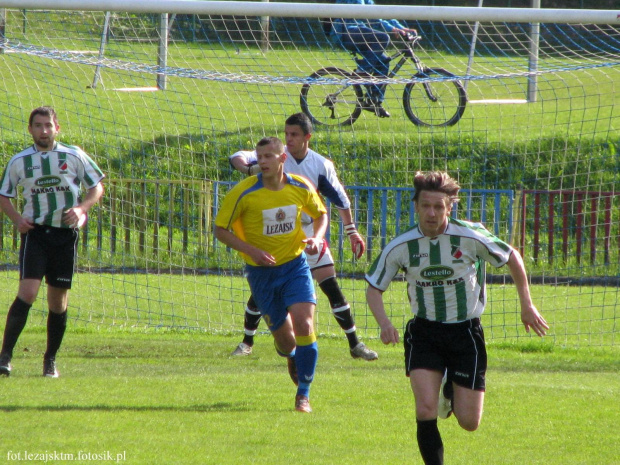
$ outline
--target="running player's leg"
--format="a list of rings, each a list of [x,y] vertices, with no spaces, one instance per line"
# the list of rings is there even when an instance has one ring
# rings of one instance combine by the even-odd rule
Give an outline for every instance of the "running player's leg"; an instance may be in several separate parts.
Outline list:
[[[438,393],[443,375],[440,371],[422,369],[415,369],[410,372],[410,380],[415,399],[417,431],[417,440],[420,452],[425,464],[430,465],[439,465],[443,464],[444,447],[439,430],[437,426],[437,405]]]
[[[464,429],[468,431],[475,431],[478,427],[481,421],[483,410],[484,396],[485,392],[468,388],[455,384],[454,387],[453,412],[458,421],[459,425]]]
[[[315,291],[312,276],[304,254],[289,264],[285,264],[287,280],[282,289],[282,297],[291,318],[295,341],[295,361],[299,383],[296,398],[296,410],[303,412],[310,412],[309,397],[310,386],[313,380],[318,358],[318,348],[314,331],[314,312],[316,304]]]
[[[445,364],[442,358],[436,351],[437,337],[441,327],[426,320],[414,318],[407,323],[404,335],[405,361],[405,373],[410,377],[410,381],[415,400],[417,430],[416,435],[420,453],[426,465],[439,465],[443,464],[444,447],[437,424],[437,419],[439,392],[445,368]]]
[[[295,361],[299,383],[296,395],[296,409],[302,411],[307,412],[311,411],[309,401],[310,386],[314,378],[318,357],[318,348],[316,336],[314,333],[314,316],[315,304],[307,302],[295,303],[289,307],[289,313],[291,316],[296,346]]]
[[[484,398],[487,363],[487,355],[483,329],[478,318],[462,323],[458,323],[459,329],[455,326],[450,326],[454,333],[449,339],[455,343],[449,363],[449,369],[451,369],[454,389],[453,396],[453,412],[462,428],[468,431],[475,431],[478,427],[482,417]]]
[[[358,338],[354,319],[350,305],[346,299],[338,283],[336,276],[333,258],[326,242],[324,242],[322,250],[317,254],[308,256],[308,263],[312,272],[313,277],[319,284],[319,286],[328,299],[333,314],[338,324],[343,330],[348,340],[351,355],[355,358],[361,358],[369,361],[378,359],[377,353],[367,348]]]
[[[252,353],[252,348],[254,344],[254,338],[261,318],[261,314],[256,304],[253,296],[251,295],[247,302],[244,314],[244,337],[242,341],[231,354],[235,356],[248,355]]]

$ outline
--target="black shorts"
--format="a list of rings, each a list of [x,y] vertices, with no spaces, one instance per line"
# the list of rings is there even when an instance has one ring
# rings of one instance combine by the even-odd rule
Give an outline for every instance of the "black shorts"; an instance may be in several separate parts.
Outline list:
[[[415,317],[407,323],[404,338],[406,376],[414,369],[426,369],[439,371],[443,373],[446,368],[453,374],[453,382],[457,384],[474,390],[485,391],[485,378],[487,366],[487,355],[483,330],[479,317],[459,323],[443,323]]]
[[[71,289],[79,233],[77,229],[63,228],[57,228],[48,226],[36,225],[33,229],[21,235],[21,243],[19,257],[20,279],[35,279],[42,280],[44,276],[48,285],[64,289]]]

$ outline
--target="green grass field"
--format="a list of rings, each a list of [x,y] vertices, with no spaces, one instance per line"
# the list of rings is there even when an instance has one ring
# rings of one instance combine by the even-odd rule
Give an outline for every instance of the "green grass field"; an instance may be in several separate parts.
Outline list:
[[[270,336],[258,336],[254,354],[246,358],[228,357],[239,337],[208,336],[197,333],[68,330],[58,361],[61,379],[48,379],[41,377],[41,357],[45,342],[45,332],[36,327],[25,331],[17,347],[12,377],[0,379],[0,409],[2,416],[0,462],[8,464],[17,453],[80,454],[108,454],[120,464],[229,464],[252,463],[278,464],[305,463],[328,464],[421,464],[416,445],[413,400],[408,380],[404,375],[402,347],[381,346],[377,340],[366,341],[381,354],[375,364],[352,360],[348,355],[344,338],[321,338],[319,364],[311,395],[314,411],[310,416],[293,412],[294,387],[290,381],[283,360],[275,354]],[[491,344],[485,412],[480,429],[472,434],[460,429],[453,417],[440,423],[448,464],[529,465],[611,465],[620,463],[615,446],[620,415],[616,405],[620,389],[620,354],[617,349],[564,349],[556,347],[540,351],[509,345]],[[68,463],[62,460],[50,460],[46,463]]]

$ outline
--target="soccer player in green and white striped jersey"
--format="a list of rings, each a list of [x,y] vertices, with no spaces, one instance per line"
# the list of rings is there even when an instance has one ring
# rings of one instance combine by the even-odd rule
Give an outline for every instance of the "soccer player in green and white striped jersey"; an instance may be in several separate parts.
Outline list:
[[[482,416],[487,360],[483,330],[479,320],[486,304],[485,281],[485,262],[497,267],[507,265],[518,292],[521,308],[521,318],[526,330],[543,337],[549,327],[532,302],[522,258],[516,250],[489,232],[480,224],[453,219],[449,216],[461,186],[445,172],[416,173],[414,181],[415,193],[413,200],[418,214],[418,224],[389,243],[375,261],[366,276],[369,286],[367,290],[367,302],[381,329],[381,340],[386,344],[399,342],[399,334],[386,314],[382,295],[400,270],[404,271],[413,318],[408,322],[404,336],[406,374],[410,380],[415,399],[418,445],[425,465],[443,465],[443,444],[437,425],[437,417],[447,418],[453,411],[461,427],[469,431],[477,430]]]
[[[26,323],[29,311],[37,296],[43,277],[47,284],[47,299],[49,311],[47,325],[48,338],[43,367],[43,376],[58,378],[55,359],[66,329],[68,291],[71,287],[78,240],[78,229],[84,224],[88,210],[103,196],[102,180],[104,176],[99,168],[88,155],[79,148],[66,145],[55,141],[60,128],[55,110],[50,107],[38,107],[30,113],[28,130],[32,136],[34,144],[11,158],[0,180],[0,208],[13,222],[21,235],[21,244],[19,256],[20,274],[18,293],[8,312],[0,358],[0,375],[10,375],[13,350]],[[24,207],[22,213],[18,212],[10,200],[18,196],[18,187],[22,188]],[[86,195],[80,197],[82,187],[86,188]]]

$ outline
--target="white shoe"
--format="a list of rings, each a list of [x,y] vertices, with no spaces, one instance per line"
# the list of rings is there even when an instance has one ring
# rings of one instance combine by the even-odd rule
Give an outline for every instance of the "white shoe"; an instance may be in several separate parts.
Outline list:
[[[452,399],[444,396],[444,388],[447,382],[447,370],[443,377],[442,382],[439,393],[438,408],[438,417],[442,419],[447,419],[452,413]]]
[[[252,347],[247,344],[241,341],[235,349],[231,354],[231,356],[246,356],[251,354],[252,352]]]
[[[350,353],[352,357],[356,359],[361,358],[367,361],[373,361],[378,359],[378,354],[374,351],[368,348],[364,343],[360,342],[352,349],[350,349]]]

